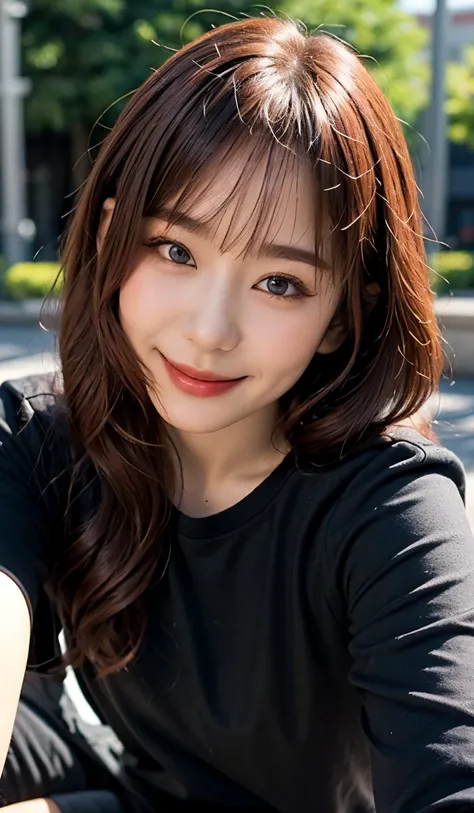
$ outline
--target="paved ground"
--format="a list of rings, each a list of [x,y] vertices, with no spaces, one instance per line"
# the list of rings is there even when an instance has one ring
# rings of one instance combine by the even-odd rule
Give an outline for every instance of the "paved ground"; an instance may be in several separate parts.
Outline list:
[[[446,381],[442,382],[440,398],[433,399],[433,407],[436,417],[435,430],[438,437],[445,446],[455,452],[463,463],[466,470],[467,480],[467,508],[469,517],[474,529],[474,379],[459,379],[452,382]]]
[[[0,325],[0,377],[2,381],[12,377],[16,377],[54,369],[54,338],[52,334],[48,333],[37,326],[24,326],[20,327]]]
[[[437,415],[436,432],[441,441],[461,458],[467,471],[468,479],[468,510],[474,527],[474,379],[461,379],[453,382],[443,381],[441,395],[433,404],[433,408]],[[0,380],[25,375],[42,370],[46,371],[54,367],[54,336],[35,326],[16,327],[12,326],[0,326]]]

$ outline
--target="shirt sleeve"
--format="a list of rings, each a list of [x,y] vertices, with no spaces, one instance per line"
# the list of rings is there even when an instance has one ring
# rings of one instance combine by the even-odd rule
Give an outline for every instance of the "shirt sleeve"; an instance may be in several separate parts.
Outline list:
[[[474,542],[460,494],[463,487],[463,470],[455,457],[441,447],[399,441],[378,454],[347,491],[344,514],[352,519],[339,553],[338,579],[347,617],[351,663],[350,680],[360,693],[363,725],[370,745],[376,813],[429,813],[474,809]]]

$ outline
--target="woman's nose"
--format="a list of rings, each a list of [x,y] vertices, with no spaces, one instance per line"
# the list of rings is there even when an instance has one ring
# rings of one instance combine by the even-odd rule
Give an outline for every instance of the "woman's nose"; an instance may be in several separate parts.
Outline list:
[[[193,303],[192,310],[190,314],[187,329],[187,338],[192,341],[202,349],[208,352],[217,350],[228,351],[233,349],[239,344],[241,337],[238,314],[238,306],[235,295],[230,290],[217,287],[213,290],[207,290],[199,300]]]

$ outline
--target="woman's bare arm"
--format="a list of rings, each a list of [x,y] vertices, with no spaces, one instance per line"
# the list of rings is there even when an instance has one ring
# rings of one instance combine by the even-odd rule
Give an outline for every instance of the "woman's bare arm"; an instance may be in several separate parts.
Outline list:
[[[0,672],[0,775],[3,770],[11,738],[27,661],[30,636],[30,619],[26,599],[18,585],[7,575],[0,571],[0,648],[2,668]]]
[[[53,801],[46,799],[39,799],[35,800],[22,802],[8,806],[8,813],[61,813],[60,808]]]
[[[0,571],[0,652],[4,653],[2,661],[6,666],[0,680],[0,774],[3,769],[11,738],[26,667],[30,635],[30,621],[27,603],[21,589],[8,575]],[[42,799],[9,805],[7,809],[13,813],[61,813],[59,808],[53,801]]]

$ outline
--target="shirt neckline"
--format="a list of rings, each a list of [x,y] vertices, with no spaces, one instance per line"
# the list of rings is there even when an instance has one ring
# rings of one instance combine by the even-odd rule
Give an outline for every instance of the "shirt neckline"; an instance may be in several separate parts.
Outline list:
[[[295,454],[293,449],[283,459],[269,475],[247,495],[235,504],[217,513],[202,517],[191,517],[183,513],[175,507],[173,509],[178,535],[190,538],[207,538],[228,533],[245,524],[256,515],[266,508],[282,488],[288,477],[295,469]]]

